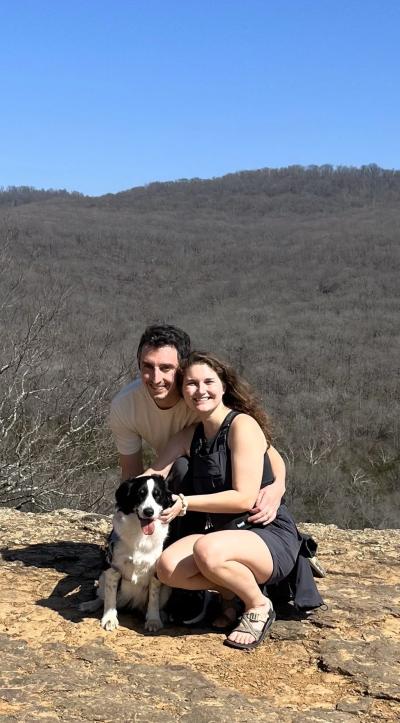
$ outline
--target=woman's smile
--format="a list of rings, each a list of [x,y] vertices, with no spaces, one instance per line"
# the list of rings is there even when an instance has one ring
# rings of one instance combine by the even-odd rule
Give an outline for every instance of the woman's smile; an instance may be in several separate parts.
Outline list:
[[[189,407],[200,409],[205,408],[209,411],[217,407],[221,404],[224,391],[224,386],[216,373],[207,364],[194,364],[186,370],[185,377],[183,383],[183,395],[185,400]]]

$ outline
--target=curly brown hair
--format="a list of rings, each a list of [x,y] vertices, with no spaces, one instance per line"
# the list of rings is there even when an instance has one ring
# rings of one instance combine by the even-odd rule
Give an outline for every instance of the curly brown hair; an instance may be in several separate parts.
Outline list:
[[[181,392],[185,373],[188,368],[195,364],[205,364],[210,367],[214,371],[225,386],[225,391],[223,397],[223,403],[228,407],[236,411],[247,414],[255,419],[261,428],[265,436],[269,447],[272,441],[271,424],[268,416],[262,407],[261,403],[256,394],[249,384],[237,374],[234,368],[214,355],[208,352],[193,351],[182,363],[177,374],[177,383]]]

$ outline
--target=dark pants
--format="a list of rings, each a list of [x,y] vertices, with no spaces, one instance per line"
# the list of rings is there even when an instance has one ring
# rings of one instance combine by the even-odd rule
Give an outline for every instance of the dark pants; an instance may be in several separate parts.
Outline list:
[[[205,521],[205,514],[197,512],[188,512],[185,516],[175,518],[170,524],[168,537],[164,545],[164,549],[181,538],[191,534],[200,533],[204,533]],[[189,468],[189,459],[186,457],[179,457],[173,465],[167,478],[168,487],[174,494],[181,493],[185,495],[193,495],[193,490]]]

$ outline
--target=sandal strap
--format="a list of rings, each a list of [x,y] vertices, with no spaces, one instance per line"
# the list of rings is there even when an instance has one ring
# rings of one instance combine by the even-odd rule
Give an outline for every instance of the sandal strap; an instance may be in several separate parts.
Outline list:
[[[262,630],[258,630],[253,627],[252,622],[259,622],[266,623],[269,617],[269,609],[267,613],[263,612],[258,613],[254,612],[245,613],[241,616],[240,621],[238,627],[235,628],[234,632],[250,633],[256,641],[261,636]]]
[[[256,622],[260,622],[264,623],[268,620],[269,614],[269,608],[268,610],[265,614],[265,612],[254,612],[250,611],[249,613],[244,613],[244,614],[249,621]]]

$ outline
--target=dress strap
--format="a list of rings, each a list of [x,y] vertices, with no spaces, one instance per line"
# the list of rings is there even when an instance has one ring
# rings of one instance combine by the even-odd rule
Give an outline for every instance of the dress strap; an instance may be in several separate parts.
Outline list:
[[[225,449],[227,446],[227,438],[232,421],[240,413],[232,409],[227,415],[211,444],[211,450],[215,451],[219,449]],[[190,458],[204,448],[204,443],[205,441],[203,424],[201,422],[196,425],[193,436],[190,448]]]
[[[203,424],[201,422],[196,425],[192,439],[190,447],[190,459],[193,459],[194,454],[198,451],[199,447],[201,447],[204,434]]]
[[[231,410],[225,418],[221,426],[216,439],[218,447],[227,447],[227,439],[231,424],[234,419],[240,412],[233,410]]]
[[[240,414],[240,412],[233,410],[231,410],[227,415],[224,420],[220,428],[219,433],[224,432],[224,433],[228,431],[234,418]]]

